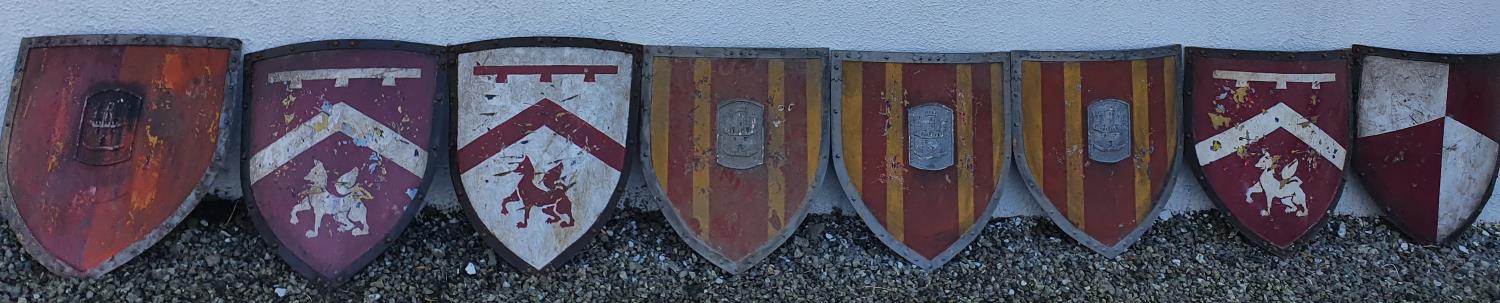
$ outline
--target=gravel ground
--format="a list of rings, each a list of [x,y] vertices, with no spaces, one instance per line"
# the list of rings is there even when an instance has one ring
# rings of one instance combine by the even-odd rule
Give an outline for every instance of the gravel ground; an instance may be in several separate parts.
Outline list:
[[[26,256],[7,228],[0,242],[0,298],[21,302],[253,301],[402,302],[445,301],[775,301],[1167,301],[1418,301],[1488,301],[1500,299],[1499,225],[1480,225],[1447,248],[1410,246],[1382,220],[1339,216],[1317,232],[1318,238],[1293,255],[1279,257],[1263,252],[1240,238],[1226,219],[1214,212],[1179,216],[1156,225],[1143,240],[1118,259],[1105,259],[1078,245],[1042,217],[1005,218],[992,221],[980,239],[943,268],[924,273],[888,251],[855,216],[811,216],[798,233],[767,260],[741,276],[727,276],[681,243],[658,212],[622,211],[587,249],[558,271],[540,275],[520,274],[490,252],[460,214],[424,213],[402,239],[349,283],[337,289],[318,289],[299,277],[258,237],[243,210],[223,202],[207,202],[163,241],[131,262],[97,281],[56,277]],[[477,270],[473,275],[464,270],[471,262]]]

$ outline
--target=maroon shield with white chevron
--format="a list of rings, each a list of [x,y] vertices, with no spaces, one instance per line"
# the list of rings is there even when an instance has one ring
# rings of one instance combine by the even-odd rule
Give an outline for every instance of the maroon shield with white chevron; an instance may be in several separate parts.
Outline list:
[[[1187,154],[1207,192],[1221,210],[1231,217],[1244,235],[1253,242],[1278,253],[1285,253],[1321,223],[1340,198],[1352,134],[1351,83],[1347,51],[1301,52],[1282,52],[1187,48],[1186,53],[1188,87],[1187,126],[1194,149]]]
[[[325,285],[338,284],[350,278],[383,251],[422,208],[422,197],[431,174],[429,158],[438,144],[447,111],[440,107],[446,93],[446,74],[440,70],[442,47],[393,41],[340,40],[296,44],[248,54],[247,91],[244,137],[244,188],[253,208],[250,214],[263,238],[279,245],[281,256],[300,273]]]
[[[1424,53],[1356,46],[1354,50],[1360,67],[1357,95],[1357,147],[1353,163],[1371,197],[1385,212],[1387,218],[1415,242],[1422,244],[1441,244],[1459,234],[1477,217],[1489,198],[1496,176],[1496,166],[1500,151],[1500,73],[1500,55],[1456,55]]]
[[[629,164],[637,111],[635,71],[640,59],[640,46],[611,41],[571,38],[517,38],[477,42],[456,46],[456,85],[454,174],[459,196],[473,225],[485,235],[488,243],[516,268],[533,271],[549,270],[579,248],[612,213]]]

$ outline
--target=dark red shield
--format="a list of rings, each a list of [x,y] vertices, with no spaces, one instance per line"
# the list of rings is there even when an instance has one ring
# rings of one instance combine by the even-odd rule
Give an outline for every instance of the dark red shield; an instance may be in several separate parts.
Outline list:
[[[1442,244],[1453,238],[1473,222],[1488,200],[1496,175],[1496,161],[1500,154],[1500,124],[1500,55],[1453,55],[1421,53],[1355,46],[1358,68],[1356,145],[1360,148],[1354,154],[1353,163],[1370,195],[1385,212],[1387,218],[1415,242],[1423,244]]]
[[[325,285],[335,285],[350,278],[383,251],[422,208],[422,197],[433,171],[430,159],[438,143],[447,111],[441,105],[445,95],[446,73],[440,68],[442,47],[392,41],[366,40],[338,40],[289,45],[248,55],[247,89],[243,151],[245,157],[242,182],[253,207],[251,213],[263,238],[279,245],[281,256],[303,275]]]
[[[613,214],[633,159],[639,107],[638,87],[641,46],[619,42],[579,38],[535,37],[480,41],[452,47],[456,69],[454,179],[471,224],[485,236],[487,243],[513,266],[528,272],[555,269],[583,248]]]
[[[1136,50],[1087,52],[1012,52],[1011,68],[1018,79],[1011,82],[1019,99],[1020,111],[1015,114],[1017,165],[1033,196],[1051,219],[1076,240],[1106,256],[1119,255],[1154,223],[1172,188],[1174,159],[1178,152],[1178,70],[1179,46]]]
[[[234,109],[240,41],[223,38],[129,35],[96,35],[29,38],[22,41],[4,142],[2,170],[7,182],[0,182],[4,214],[26,250],[51,272],[68,276],[97,277],[123,264],[163,237],[192,210],[213,178],[212,167],[223,151],[219,144],[232,117],[227,110]]]
[[[1290,248],[1322,221],[1338,201],[1343,188],[1343,170],[1348,160],[1352,134],[1351,81],[1347,51],[1290,53],[1188,48],[1186,57],[1188,93],[1186,116],[1192,149],[1187,153],[1188,161],[1216,205],[1231,217],[1246,237],[1276,252],[1282,252]]]
[[[853,206],[882,241],[906,259],[926,269],[936,268],[947,262],[977,236],[989,220],[999,197],[998,186],[1010,156],[1005,123],[1004,63],[1007,54],[943,54],[887,53],[834,51],[833,89],[835,102],[834,129],[836,168],[846,194],[854,201]]]
[[[826,86],[823,69],[828,51],[821,49],[753,49],[654,47],[647,51],[648,93],[647,138],[644,151],[645,175],[663,203],[662,211],[679,235],[701,255],[728,272],[739,273],[759,262],[792,235],[806,215],[809,195],[820,181],[828,153],[824,107]]]

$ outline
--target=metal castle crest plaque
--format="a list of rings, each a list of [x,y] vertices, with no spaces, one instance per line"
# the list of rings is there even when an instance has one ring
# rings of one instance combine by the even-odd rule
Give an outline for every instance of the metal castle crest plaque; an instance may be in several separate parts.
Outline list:
[[[910,115],[908,122],[908,149],[910,165],[919,169],[932,171],[941,170],[954,164],[953,152],[954,148],[954,140],[952,134],[954,133],[953,110],[943,105],[936,103],[927,103],[909,109]]]
[[[1114,163],[1125,159],[1130,154],[1129,149],[1131,145],[1131,118],[1129,105],[1123,101],[1116,99],[1105,99],[1091,103],[1088,107],[1088,155],[1091,160],[1106,163]]]
[[[764,163],[764,147],[765,139],[763,129],[764,114],[765,110],[762,105],[743,99],[733,99],[720,104],[716,115],[717,161],[720,165],[735,169],[749,169]]]

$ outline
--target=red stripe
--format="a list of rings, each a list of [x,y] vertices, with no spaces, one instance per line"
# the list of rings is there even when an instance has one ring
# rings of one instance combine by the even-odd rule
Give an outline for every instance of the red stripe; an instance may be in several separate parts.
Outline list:
[[[937,171],[918,170],[905,163],[905,183],[903,203],[905,218],[905,242],[918,253],[928,258],[934,258],[958,239],[960,229],[957,220],[957,167],[951,167]],[[902,73],[907,115],[903,122],[910,126],[910,109],[924,104],[937,103],[954,110],[956,95],[956,65],[946,64],[904,64]],[[908,138],[909,128],[906,133],[889,135]]]
[[[972,125],[958,125],[959,129],[972,129],[974,168],[973,214],[977,217],[983,217],[996,184],[993,166],[994,162],[999,160],[993,158],[993,150],[1004,147],[993,141],[994,130],[992,126],[992,107],[991,92],[996,88],[991,87],[991,78],[989,64],[972,64],[972,82],[973,105],[971,109]],[[975,223],[981,225],[985,223],[975,219]],[[969,226],[961,226],[965,231]]]
[[[811,130],[807,118],[810,102],[818,102],[822,100],[806,100],[807,60],[789,60],[785,63],[783,92],[788,106],[782,129],[785,149],[785,165],[783,169],[784,207],[782,213],[776,215],[782,219],[773,226],[778,230],[785,228],[785,222],[801,207],[810,186],[806,176],[811,164],[806,162],[810,147],[805,143],[809,132],[821,132],[821,129]]]
[[[1448,106],[1447,111],[1448,115],[1470,127],[1493,140],[1500,140],[1500,119],[1496,119],[1496,113],[1500,111],[1500,102],[1494,101],[1500,98],[1500,71],[1500,64],[1465,63],[1467,64],[1450,64],[1447,102]]]
[[[1043,171],[1043,191],[1055,208],[1064,216],[1068,216],[1067,197],[1067,191],[1069,187],[1067,183],[1067,157],[1064,147],[1066,146],[1065,129],[1066,125],[1063,83],[1063,63],[1055,62],[1041,63],[1041,80],[1042,134],[1041,144],[1043,151],[1041,162],[1043,167],[1030,169]],[[1033,157],[1038,155],[1027,155]]]
[[[710,240],[721,246],[722,255],[731,260],[741,260],[765,243],[768,238],[766,220],[769,208],[766,203],[767,165],[773,165],[770,160],[767,164],[744,170],[731,169],[715,164],[711,166],[710,189],[711,209]],[[767,111],[776,110],[768,106],[767,61],[755,59],[715,59],[713,63],[712,82],[716,84],[713,89],[711,101],[716,104],[700,104],[696,106],[716,106],[717,102],[739,98],[747,99],[765,106]],[[779,151],[765,150],[768,158]]]
[[[694,167],[694,161],[703,155],[693,154],[693,98],[695,86],[692,59],[674,58],[669,60],[672,75],[669,91],[669,104],[668,147],[668,169],[664,172],[658,171],[659,174],[667,174],[668,180],[665,190],[669,201],[689,228],[700,233],[698,220],[692,215],[694,210],[692,198],[693,185],[692,174],[688,167]]]
[[[1437,243],[1437,229],[1441,175],[1444,119],[1437,119],[1400,130],[1357,139],[1355,152],[1357,161],[1356,168],[1370,193],[1387,211],[1409,236],[1419,243]]]
[[[880,113],[884,112],[886,104],[884,94],[886,80],[884,63],[867,62],[863,64],[863,80],[862,95],[864,100],[855,100],[863,103],[862,113],[845,113],[862,115],[863,147],[862,156],[864,173],[862,179],[863,187],[862,199],[872,214],[884,225],[886,218],[885,212],[886,208],[885,161],[885,145],[886,140],[884,136],[886,120]]]
[[[1175,103],[1169,103],[1165,100],[1166,94],[1164,79],[1163,58],[1147,60],[1148,95],[1150,99],[1149,106],[1150,142],[1154,148],[1150,155],[1149,172],[1151,193],[1149,195],[1153,202],[1152,206],[1160,202],[1156,200],[1165,188],[1165,181],[1169,174],[1168,167],[1168,155],[1176,151],[1176,146],[1166,146],[1168,132],[1178,125],[1168,125],[1166,119],[1167,115],[1173,113]]]
[[[546,127],[588,152],[615,170],[621,170],[624,160],[624,146],[582,119],[549,99],[544,99],[490,130],[459,150],[459,172],[464,173],[542,127]]]
[[[1085,201],[1085,232],[1107,245],[1115,244],[1136,225],[1134,201],[1134,156],[1115,163],[1104,163],[1089,161],[1084,165],[1084,182],[1083,186]],[[1130,104],[1133,98],[1131,80],[1132,74],[1131,61],[1080,62],[1082,114],[1084,118],[1083,129],[1088,129],[1087,116],[1088,107],[1093,103],[1105,99],[1118,99]],[[1084,140],[1086,146],[1088,139],[1086,134]]]

